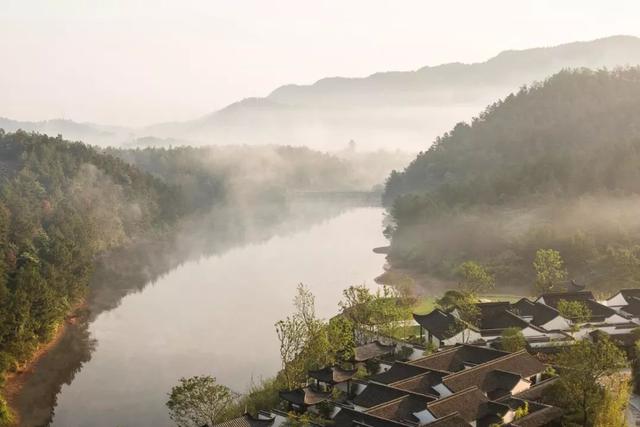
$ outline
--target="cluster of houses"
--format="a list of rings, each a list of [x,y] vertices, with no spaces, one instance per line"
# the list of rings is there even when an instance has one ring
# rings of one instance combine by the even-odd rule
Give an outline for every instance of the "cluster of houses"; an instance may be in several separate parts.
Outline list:
[[[516,328],[520,330],[532,352],[541,353],[557,352],[561,348],[594,333],[603,333],[608,335],[614,340],[627,345],[632,343],[635,335],[632,331],[640,326],[640,289],[626,289],[618,292],[606,300],[598,302],[591,291],[557,292],[544,294],[532,301],[524,297],[515,303],[505,302],[490,302],[477,304],[479,318],[475,325],[462,321],[459,314],[456,310],[449,312],[437,309],[425,315],[413,315],[426,341],[436,347],[444,347],[462,343],[475,343],[481,345],[491,345],[499,342],[504,331],[510,328]],[[561,301],[584,303],[591,317],[576,325],[572,319],[564,317],[558,309]]]
[[[581,339],[603,332],[622,345],[630,345],[637,336],[632,331],[640,326],[640,289],[620,291],[605,301],[597,301],[591,291],[581,291],[544,294],[534,300],[524,298],[516,302],[490,302],[477,304],[479,318],[475,326],[463,322],[456,310],[449,312],[437,309],[426,315],[414,315],[422,336],[437,351],[423,356],[424,347],[412,346],[412,352],[404,355],[404,361],[394,358],[400,343],[374,341],[356,348],[348,369],[338,366],[308,372],[309,381],[306,387],[279,393],[286,410],[263,411],[255,416],[248,415],[220,424],[224,427],[279,427],[290,424],[287,411],[320,414],[337,427],[454,427],[463,426],[486,427],[500,426],[529,427],[556,425],[562,414],[562,410],[544,403],[545,393],[558,377],[548,374],[548,367],[533,354],[554,352]],[[527,342],[527,349],[511,353],[497,349],[504,330],[518,327]],[[577,324],[559,313],[558,306],[563,301],[578,301],[587,307],[591,317]],[[359,363],[377,367],[377,372],[365,379],[356,378]]]

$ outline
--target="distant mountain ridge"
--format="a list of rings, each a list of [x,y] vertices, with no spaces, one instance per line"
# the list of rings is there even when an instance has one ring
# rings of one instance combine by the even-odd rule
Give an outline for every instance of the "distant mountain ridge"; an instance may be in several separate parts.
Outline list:
[[[288,85],[277,88],[266,98],[272,101],[295,105],[310,105],[310,101],[316,103],[329,100],[342,102],[346,94],[364,94],[367,99],[377,99],[388,101],[393,92],[400,92],[395,99],[406,102],[414,100],[410,95],[424,90],[430,95],[444,85],[453,86],[495,85],[502,88],[506,83],[517,86],[547,77],[563,68],[591,67],[634,65],[640,62],[640,38],[629,36],[613,36],[588,42],[576,42],[550,47],[504,51],[484,62],[465,64],[457,62],[433,66],[427,66],[414,71],[400,71],[376,73],[364,78],[350,78],[336,77],[322,79],[310,85]],[[436,101],[432,96],[423,101]],[[461,100],[468,97],[461,94]]]
[[[484,62],[467,64],[453,63],[423,67],[414,71],[397,71],[381,72],[359,78],[332,77],[323,79],[309,85],[287,85],[277,88],[265,97],[249,98],[233,103],[222,109],[189,121],[163,123],[132,130],[87,124],[76,124],[82,128],[70,129],[68,124],[62,127],[48,121],[47,131],[62,133],[67,139],[81,139],[89,143],[118,145],[138,139],[151,143],[168,139],[196,145],[213,144],[281,144],[304,145],[326,149],[342,148],[348,140],[355,139],[361,147],[382,148],[425,149],[439,135],[460,121],[468,120],[487,105],[526,84],[545,79],[564,68],[608,68],[640,64],[640,38],[631,36],[614,36],[590,41],[569,43],[551,47],[504,51]],[[22,127],[26,130],[39,130],[44,127],[31,123]],[[15,123],[8,130],[16,130]],[[0,119],[0,128],[5,126]]]
[[[133,130],[122,127],[100,125],[92,123],[76,122],[72,120],[64,119],[55,119],[40,121],[18,121],[2,117],[0,117],[0,129],[4,129],[5,132],[14,132],[20,129],[30,132],[35,132],[49,135],[54,137],[60,134],[66,139],[74,141],[82,141],[96,145],[107,145],[112,144],[116,141],[125,140],[134,134]]]
[[[640,38],[629,36],[614,36],[587,42],[576,42],[552,47],[505,51],[484,62],[470,64],[454,63],[425,67],[412,71],[397,71],[377,73],[361,78],[334,77],[322,79],[310,85],[287,85],[277,88],[266,97],[245,99],[196,120],[146,128],[153,135],[161,129],[165,136],[206,143],[302,144],[325,148],[341,146],[351,138],[370,148],[388,147],[411,149],[424,149],[439,135],[459,121],[467,120],[490,103],[525,85],[545,78],[565,68],[609,68],[640,64]]]

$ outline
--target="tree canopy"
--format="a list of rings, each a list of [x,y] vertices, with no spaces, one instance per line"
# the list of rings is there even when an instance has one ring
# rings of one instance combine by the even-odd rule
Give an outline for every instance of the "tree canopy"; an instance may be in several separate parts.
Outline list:
[[[499,285],[530,287],[535,283],[545,290],[563,281],[565,269],[588,285],[606,289],[612,283],[608,278],[617,277],[616,286],[637,286],[640,282],[640,222],[632,215],[640,206],[640,108],[640,67],[611,70],[565,70],[541,82],[527,86],[491,105],[469,123],[460,123],[433,143],[403,170],[392,173],[387,180],[384,195],[393,223],[387,232],[393,238],[389,258],[393,265],[410,268],[445,279],[456,280],[456,266],[472,258],[488,267]],[[554,269],[536,271],[531,265],[539,248],[550,248],[563,254],[564,266],[548,251],[540,261]]]

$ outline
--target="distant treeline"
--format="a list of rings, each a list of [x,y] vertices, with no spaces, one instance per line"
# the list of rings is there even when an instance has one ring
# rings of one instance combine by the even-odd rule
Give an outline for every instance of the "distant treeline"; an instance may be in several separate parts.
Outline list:
[[[353,142],[351,148],[329,154],[304,147],[282,146],[216,146],[196,147],[184,146],[168,148],[107,149],[105,152],[126,161],[155,176],[179,186],[188,204],[198,207],[208,207],[210,198],[224,196],[228,198],[250,200],[254,202],[266,199],[281,198],[284,194],[298,192],[365,191],[381,185],[391,170],[406,163],[411,157],[407,152],[391,151],[358,152]]]
[[[393,238],[390,258],[394,264],[409,267],[446,279],[451,278],[455,266],[468,259],[479,259],[495,271],[499,285],[525,288],[533,283],[532,259],[536,249],[549,247],[560,251],[567,263],[570,275],[592,285],[621,287],[640,285],[640,95],[640,68],[628,68],[611,71],[567,70],[522,90],[490,106],[469,124],[460,123],[450,132],[437,139],[427,151],[421,153],[404,171],[392,173],[385,184],[384,201],[388,206],[395,225],[387,230]]]

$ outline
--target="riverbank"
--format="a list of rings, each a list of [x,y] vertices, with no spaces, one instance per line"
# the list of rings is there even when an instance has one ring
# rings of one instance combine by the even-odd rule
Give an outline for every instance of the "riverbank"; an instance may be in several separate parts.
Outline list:
[[[84,300],[74,308],[58,328],[53,338],[46,343],[41,344],[29,361],[23,364],[17,372],[13,372],[6,375],[2,393],[14,417],[13,425],[18,426],[22,425],[35,426],[48,424],[51,418],[51,409],[55,404],[56,395],[64,381],[69,378],[69,372],[67,368],[78,364],[78,359],[68,352],[69,345],[77,340],[80,331],[86,330],[88,315],[88,310]],[[58,361],[67,360],[65,364],[57,364],[51,363],[52,358]]]

